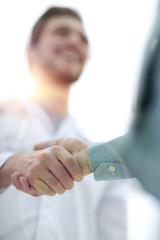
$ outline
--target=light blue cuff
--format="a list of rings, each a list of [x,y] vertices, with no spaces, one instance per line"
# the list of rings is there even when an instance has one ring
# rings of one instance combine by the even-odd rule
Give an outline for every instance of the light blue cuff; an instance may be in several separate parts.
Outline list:
[[[121,143],[121,139],[119,138],[117,142],[117,140],[106,143],[107,142],[102,142],[89,144],[88,149],[88,156],[91,167],[94,174],[95,180],[107,180],[124,179],[132,177],[127,168],[124,161],[123,157],[121,156],[120,151],[123,145],[119,144],[118,143],[119,139]]]

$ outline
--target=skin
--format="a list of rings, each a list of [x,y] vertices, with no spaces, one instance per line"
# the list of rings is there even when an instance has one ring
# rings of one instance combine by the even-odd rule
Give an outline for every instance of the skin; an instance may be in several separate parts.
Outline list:
[[[82,181],[83,177],[93,172],[92,171],[89,161],[87,152],[88,144],[80,139],[72,138],[63,138],[54,140],[37,144],[34,146],[34,150],[38,151],[44,151],[44,149],[52,149],[52,154],[59,157],[56,159],[50,161],[50,165],[54,167],[51,170],[63,186],[68,184],[69,188],[68,189],[72,189],[70,175],[77,181]],[[43,160],[38,162],[38,165],[34,166],[32,170],[29,171],[30,176],[25,177],[20,174],[16,172],[11,176],[13,184],[20,190],[26,192],[35,196],[44,193],[48,195],[55,195],[55,190],[51,192],[48,188],[47,184],[50,185],[53,180],[51,176],[50,180],[48,174],[46,171],[45,179],[47,179],[46,186],[42,179],[43,178],[44,180],[44,171],[40,171],[46,167],[45,165],[50,166]],[[33,182],[29,181],[30,177],[39,175],[38,183],[35,177],[36,182],[34,185],[35,187],[33,188]],[[57,188],[59,191],[58,193],[60,194],[64,192],[63,189],[61,191],[57,181]],[[61,162],[63,164],[58,168],[57,162]],[[56,175],[59,171],[60,177]],[[69,172],[69,175],[66,174],[66,170]],[[28,184],[32,182],[32,185]],[[58,152],[60,154],[57,154],[57,150]],[[54,184],[52,189],[54,189]],[[65,186],[64,189],[67,189]],[[61,174],[64,172],[65,174]],[[47,157],[44,158],[47,159]]]
[[[22,176],[26,177],[31,187],[32,192],[34,188],[38,190],[39,194],[47,194],[52,196],[56,193],[62,194],[66,190],[64,189],[68,190],[72,188],[74,184],[74,180],[78,181],[82,179],[82,171],[78,163],[72,156],[70,153],[60,146],[54,146],[49,148],[32,152],[20,153],[14,155],[4,164],[3,171],[1,175],[2,180],[6,178],[9,169],[11,175],[17,171]],[[8,184],[10,183],[10,179],[8,177]],[[3,184],[3,181],[0,182]],[[7,167],[10,166],[10,168]]]
[[[82,23],[78,19],[68,16],[60,16],[49,19],[44,28],[41,34],[38,42],[36,46],[32,46],[29,48],[28,55],[29,60],[32,74],[35,78],[37,77],[39,82],[42,78],[46,82],[55,83],[67,85],[77,80],[81,73],[83,69],[85,63],[88,56],[88,42]],[[47,75],[44,77],[45,73]]]
[[[50,18],[46,23],[40,36],[38,43],[34,46],[30,46],[28,50],[28,57],[31,74],[37,82],[37,90],[42,89],[45,83],[47,91],[43,93],[41,91],[41,96],[44,107],[55,113],[55,110],[51,103],[55,94],[55,89],[67,96],[71,83],[77,80],[82,70],[88,56],[88,43],[82,23],[76,18],[68,16],[57,16],[59,17]],[[0,187],[7,186],[12,183],[20,190],[31,194],[37,196],[41,194],[45,194],[53,196],[57,193],[61,194],[66,190],[70,189],[74,186],[74,181],[81,181],[85,174],[84,165],[79,159],[79,155],[82,151],[78,151],[76,156],[76,152],[67,147],[66,141],[64,141],[49,147],[49,148],[28,152],[24,152],[18,153],[10,157],[0,169]],[[83,145],[83,153],[86,152],[87,147],[87,143],[80,143]],[[63,105],[67,103],[65,98],[64,103]]]
[[[92,171],[89,161],[87,152],[88,144],[86,142],[79,139],[73,138],[69,138],[62,138],[45,142],[43,142],[39,143],[34,146],[34,150],[40,150],[48,148],[48,147],[59,146],[63,147],[66,150],[72,155],[73,159],[75,159],[78,163],[80,167],[82,170],[82,176],[85,176],[91,173]]]

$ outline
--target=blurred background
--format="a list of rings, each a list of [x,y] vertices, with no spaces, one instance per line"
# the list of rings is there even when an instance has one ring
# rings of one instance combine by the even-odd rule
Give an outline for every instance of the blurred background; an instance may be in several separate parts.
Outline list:
[[[16,0],[0,0],[0,67],[0,100],[12,96],[25,96],[32,88],[32,80],[29,75],[26,57],[26,48],[32,26],[39,16],[49,7],[53,5],[72,7],[79,11],[84,21],[84,25],[90,42],[90,57],[84,71],[78,82],[73,85],[70,93],[69,106],[69,111],[72,116],[78,120],[79,124],[90,140],[97,141],[109,140],[113,138],[126,133],[132,119],[133,112],[136,96],[136,91],[146,42],[151,30],[154,20],[157,3],[157,0],[101,0],[95,1],[83,0],[79,1],[71,0],[36,0],[32,1]],[[151,196],[144,191],[139,184],[128,181],[130,188],[130,193],[128,205],[129,209],[129,225],[128,240],[157,240],[160,221],[159,203]]]

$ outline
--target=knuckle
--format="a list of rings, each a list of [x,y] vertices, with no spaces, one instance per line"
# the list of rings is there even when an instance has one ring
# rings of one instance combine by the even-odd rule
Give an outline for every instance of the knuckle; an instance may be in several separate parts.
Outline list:
[[[73,160],[71,156],[70,156],[66,158],[65,161],[66,166],[68,167],[73,165]]]
[[[34,161],[30,167],[29,171],[31,175],[32,174],[33,174],[39,169],[40,165],[39,161]]]
[[[52,146],[49,151],[50,157],[52,159],[53,161],[53,159],[56,155],[57,154],[58,154],[60,150],[59,151],[59,146]]]
[[[60,153],[62,149],[62,147],[60,146],[56,145],[51,147],[51,152],[52,156]]]
[[[57,145],[55,145],[51,147],[52,150],[57,151],[61,148]]]
[[[64,171],[60,171],[58,177],[58,179],[62,182],[64,182],[68,177],[68,176],[67,172],[63,170]]]
[[[38,161],[41,162],[46,161],[48,158],[48,153],[44,151],[42,152],[41,153],[38,158]]]

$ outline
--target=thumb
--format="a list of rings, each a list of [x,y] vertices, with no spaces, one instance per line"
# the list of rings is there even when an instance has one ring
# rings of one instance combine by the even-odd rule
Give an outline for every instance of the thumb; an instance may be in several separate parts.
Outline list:
[[[33,147],[34,150],[40,150],[51,147],[52,146],[57,145],[61,145],[61,143],[63,139],[61,138],[62,139],[58,139],[46,141],[35,144]]]

